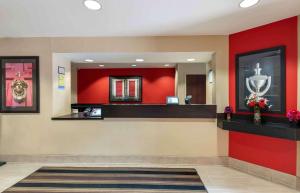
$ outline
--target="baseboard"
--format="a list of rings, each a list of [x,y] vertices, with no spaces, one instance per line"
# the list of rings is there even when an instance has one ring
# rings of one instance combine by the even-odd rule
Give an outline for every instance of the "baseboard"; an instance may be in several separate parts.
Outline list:
[[[0,160],[8,162],[18,162],[41,163],[92,163],[115,164],[132,164],[136,163],[151,164],[186,165],[221,165],[228,166],[227,157],[188,157],[166,156],[105,156],[83,155],[0,155]]]
[[[232,158],[228,157],[228,165],[229,167],[254,176],[279,184],[287,186],[294,189],[300,190],[300,178],[296,176],[288,174],[278,171],[264,167],[254,164],[239,160]]]

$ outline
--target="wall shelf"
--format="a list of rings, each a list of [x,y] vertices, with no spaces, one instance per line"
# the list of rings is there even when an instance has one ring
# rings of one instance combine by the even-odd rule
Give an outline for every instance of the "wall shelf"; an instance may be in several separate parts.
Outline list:
[[[295,126],[290,126],[290,124],[282,119],[283,118],[278,118],[277,121],[272,122],[266,121],[260,125],[256,125],[251,121],[240,116],[237,117],[239,118],[234,118],[230,121],[225,120],[220,116],[218,116],[218,127],[224,129],[224,130],[233,131],[252,134],[271,137],[275,138],[279,138],[291,140],[298,141],[300,140],[300,128]],[[250,114],[246,116],[250,117]],[[271,119],[275,119],[277,118],[273,118]]]

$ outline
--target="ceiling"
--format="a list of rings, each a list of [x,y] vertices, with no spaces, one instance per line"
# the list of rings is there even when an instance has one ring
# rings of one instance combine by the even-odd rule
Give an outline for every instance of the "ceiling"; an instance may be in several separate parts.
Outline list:
[[[213,52],[162,52],[158,53],[154,52],[129,53],[128,53],[114,53],[55,53],[54,55],[57,57],[61,57],[66,58],[72,62],[77,68],[93,68],[97,67],[98,68],[100,64],[106,65],[102,68],[130,68],[132,64],[136,64],[138,68],[170,68],[175,67],[175,65],[179,63],[183,63],[187,64],[192,63],[207,64],[212,58]],[[86,59],[91,59],[95,61],[91,63],[85,61]],[[144,62],[136,62],[136,59],[144,59]],[[192,62],[188,62],[187,59],[196,59]],[[164,66],[165,64],[169,64],[169,66]]]
[[[109,52],[110,53],[54,53],[54,57],[60,57],[71,61],[73,66],[75,66],[78,68],[99,68],[100,63],[105,66],[101,68],[132,68],[131,64],[136,64],[138,68],[174,68],[176,64],[181,63],[201,64],[205,64],[212,60],[213,52],[159,52],[122,53],[117,52],[113,53]],[[136,59],[144,59],[144,62],[136,62]],[[91,59],[95,62],[85,62],[86,59]],[[196,60],[189,62],[186,60],[192,58]],[[165,64],[170,64],[166,67]]]
[[[101,64],[103,65],[103,63],[92,63],[87,64],[83,63],[73,63],[72,66],[78,69],[94,69],[99,68],[104,69],[121,68],[175,68],[177,64],[173,63],[169,63],[168,62],[169,66],[164,66],[164,63],[146,63],[138,64],[134,67],[130,65],[132,65],[132,63],[104,63],[104,66],[100,66],[102,67],[98,66]],[[200,65],[204,64],[202,63],[198,64]]]
[[[300,15],[300,0],[261,0],[259,4],[246,10],[239,7],[240,0],[101,0],[103,8],[99,11],[90,11],[83,6],[83,0],[0,0],[0,37],[45,37],[96,36],[153,36],[176,35],[224,35],[237,32],[292,16]]]

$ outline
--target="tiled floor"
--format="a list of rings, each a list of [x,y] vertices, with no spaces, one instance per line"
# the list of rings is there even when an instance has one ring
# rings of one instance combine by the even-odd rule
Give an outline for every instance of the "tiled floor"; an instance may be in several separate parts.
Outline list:
[[[234,170],[223,166],[192,166],[197,169],[199,174],[204,182],[209,192],[210,193],[300,193],[299,191],[293,190],[286,187],[269,182]],[[27,176],[32,173],[39,168],[43,166],[98,166],[100,167],[115,166],[152,167],[159,167],[159,165],[124,165],[116,164],[112,165],[100,164],[40,164],[18,163],[8,163],[0,168],[0,193],[6,189]],[[168,167],[164,165],[161,166],[162,167]],[[177,167],[172,165],[171,167]]]

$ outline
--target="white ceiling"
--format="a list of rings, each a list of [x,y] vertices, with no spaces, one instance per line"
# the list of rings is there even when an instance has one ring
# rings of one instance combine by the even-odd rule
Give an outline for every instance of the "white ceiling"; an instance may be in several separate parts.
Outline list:
[[[179,63],[187,63],[185,64],[194,63],[200,63],[205,64],[209,62],[212,58],[213,52],[163,52],[159,53],[155,52],[143,52],[139,53],[55,53],[54,55],[57,57],[62,57],[67,59],[71,61],[76,67],[81,68],[92,68],[99,67],[99,64],[103,64],[106,66],[103,68],[126,68],[131,67],[132,64],[136,64],[138,68],[169,68],[174,66]],[[95,61],[91,63],[85,62],[85,59],[91,59]],[[136,59],[144,59],[144,62],[136,62]],[[196,60],[192,62],[188,62],[187,60],[192,58]],[[165,67],[164,64],[169,64],[169,66]]]
[[[94,69],[99,68],[104,69],[121,68],[175,68],[177,64],[173,63],[169,63],[169,66],[164,66],[164,63],[146,63],[138,64],[134,67],[130,65],[132,65],[132,63],[104,63],[104,64],[105,65],[100,67],[99,64],[103,64],[103,63],[91,63],[87,64],[83,63],[74,63],[76,64],[72,64],[72,66],[78,69]],[[198,64],[200,65],[204,65],[206,64],[200,63]]]
[[[99,11],[90,11],[83,6],[83,0],[0,0],[0,37],[42,37],[47,36],[51,37],[64,36],[145,36],[172,35],[206,35],[229,34],[296,15],[300,15],[300,0],[261,0],[258,5],[247,9],[238,8],[240,0],[101,0],[103,8]]]

